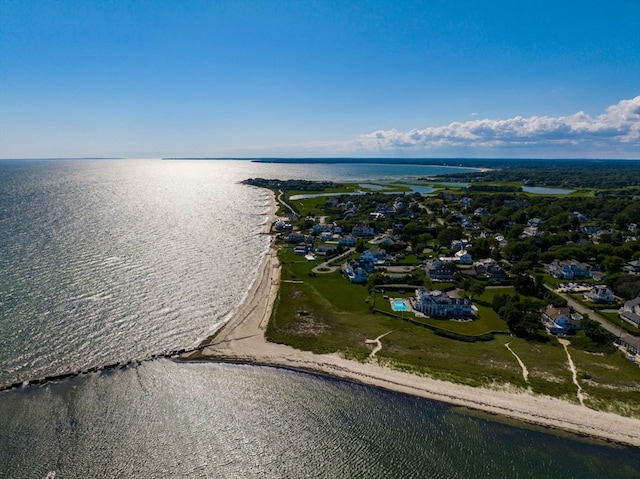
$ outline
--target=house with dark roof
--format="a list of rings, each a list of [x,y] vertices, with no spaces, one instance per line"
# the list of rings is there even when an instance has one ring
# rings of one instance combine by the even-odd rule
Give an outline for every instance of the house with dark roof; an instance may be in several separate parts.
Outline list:
[[[358,225],[354,226],[351,233],[352,235],[357,237],[358,236],[367,237],[374,236],[375,232],[375,230],[371,227],[367,225]]]
[[[635,299],[625,302],[623,306],[619,311],[620,318],[635,326],[640,328],[640,297],[635,298]]]
[[[637,260],[626,262],[622,269],[624,270],[631,274],[640,275],[640,259]]]
[[[289,243],[293,243],[297,244],[301,242],[304,242],[305,238],[305,234],[298,232],[293,232],[291,233],[284,238],[285,242]]]
[[[473,269],[476,275],[485,277],[489,279],[489,281],[496,282],[501,282],[509,279],[509,275],[505,270],[496,260],[490,258],[478,261],[473,264]]]
[[[343,236],[338,239],[338,244],[342,246],[355,246],[357,242],[357,239],[352,235],[345,235],[347,236]]]
[[[559,279],[566,279],[571,280],[581,278],[587,278],[591,276],[592,265],[591,265],[574,260],[564,261],[560,261],[556,259],[545,267],[549,274]]]
[[[321,255],[325,255],[329,254],[334,253],[337,248],[338,247],[334,244],[321,244],[323,245],[319,245],[316,249],[316,252]]]
[[[426,262],[425,267],[425,271],[427,275],[431,280],[444,281],[451,281],[455,272],[457,271],[455,267],[451,266],[451,264],[445,263],[438,259],[436,260],[431,260]]]

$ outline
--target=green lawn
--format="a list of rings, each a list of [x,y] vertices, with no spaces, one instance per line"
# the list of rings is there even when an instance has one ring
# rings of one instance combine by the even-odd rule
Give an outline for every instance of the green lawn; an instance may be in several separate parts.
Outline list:
[[[326,200],[330,197],[321,197],[300,199],[296,200],[284,200],[289,204],[293,206],[300,214],[304,216],[309,215],[316,216],[320,216],[324,215],[324,209],[326,204]]]

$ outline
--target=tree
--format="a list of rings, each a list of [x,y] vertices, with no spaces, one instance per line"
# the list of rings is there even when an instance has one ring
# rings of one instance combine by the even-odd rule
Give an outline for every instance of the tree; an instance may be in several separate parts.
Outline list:
[[[527,216],[524,210],[519,210],[514,213],[513,213],[510,220],[517,224],[522,225],[526,224],[527,218]]]
[[[594,343],[599,345],[603,345],[611,343],[615,340],[615,336],[610,332],[606,330],[596,321],[592,320],[586,317],[582,322],[583,329],[587,337]]]
[[[492,302],[492,308],[495,312],[499,312],[500,309],[506,305],[509,300],[512,297],[506,294],[496,294],[493,299]]]
[[[640,276],[636,275],[611,275],[607,277],[607,282],[615,294],[627,300],[629,300],[640,296]]]
[[[526,296],[537,296],[536,286],[532,277],[526,274],[522,274],[520,275],[515,275],[513,279],[513,284],[516,291],[520,294]]]
[[[533,263],[536,263],[539,259],[539,255],[537,250],[530,250],[525,253],[522,257],[522,261]]]
[[[483,281],[479,281],[475,280],[477,281],[473,281],[468,291],[475,297],[480,296],[484,293],[486,285]]]
[[[518,336],[533,339],[542,339],[541,333],[543,329],[543,327],[540,321],[539,313],[530,311],[523,314],[515,324],[513,324],[512,330],[516,336]]]
[[[478,237],[473,240],[473,246],[469,248],[469,252],[475,257],[482,258],[486,258],[490,257],[492,249],[493,244],[495,240],[487,238],[482,237]]]
[[[523,255],[530,251],[534,250],[536,247],[527,241],[515,241],[508,243],[503,250],[507,260],[514,262],[522,259]]]
[[[625,262],[624,259],[617,256],[607,256],[602,262],[601,266],[608,274],[612,274],[620,272]]]
[[[496,295],[492,304],[493,309],[498,308],[498,314],[506,323],[512,333],[517,336],[538,341],[548,341],[548,337],[543,332],[543,328],[539,318],[540,302],[535,300],[531,301],[520,300],[519,296],[501,295]],[[498,300],[497,296],[501,296]]]
[[[457,228],[447,228],[440,231],[437,236],[437,241],[443,246],[449,246],[453,240],[460,239],[464,236],[461,229],[456,227]]]
[[[515,263],[511,269],[511,274],[516,275],[522,275],[527,274],[530,270],[531,272],[532,264],[530,261],[519,261]]]

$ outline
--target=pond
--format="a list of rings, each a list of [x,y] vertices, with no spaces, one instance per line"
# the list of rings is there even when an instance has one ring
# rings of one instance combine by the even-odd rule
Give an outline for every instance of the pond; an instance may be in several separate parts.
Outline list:
[[[524,186],[522,187],[522,191],[534,194],[549,195],[561,195],[573,193],[575,190],[564,189],[560,188],[535,187],[534,187]]]

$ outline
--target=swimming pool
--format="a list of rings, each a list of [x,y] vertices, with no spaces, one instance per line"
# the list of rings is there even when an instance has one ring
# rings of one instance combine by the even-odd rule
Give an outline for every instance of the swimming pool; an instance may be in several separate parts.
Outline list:
[[[392,299],[391,302],[391,306],[394,311],[409,311],[409,307],[407,303],[407,300],[401,299]]]

